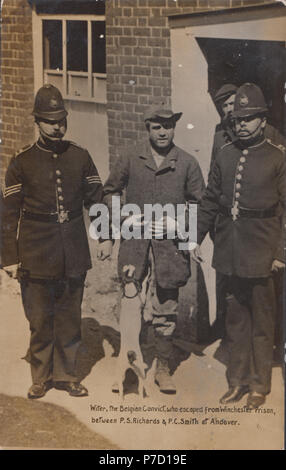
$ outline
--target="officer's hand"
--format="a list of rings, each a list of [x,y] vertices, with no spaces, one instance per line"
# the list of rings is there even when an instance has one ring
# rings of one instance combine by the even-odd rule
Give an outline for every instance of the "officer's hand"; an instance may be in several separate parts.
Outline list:
[[[272,264],[271,271],[274,271],[275,272],[285,268],[285,263],[282,262],[278,260],[274,260]]]
[[[200,264],[201,263],[204,261],[203,259],[201,250],[200,245],[197,245],[194,249],[190,251],[190,255],[191,259]]]
[[[3,267],[3,269],[11,278],[16,279],[17,275],[17,271],[19,266],[19,264],[13,264],[15,265],[11,265]]]
[[[112,242],[111,240],[107,240],[98,244],[96,252],[97,256],[97,259],[103,261],[106,259],[110,258],[112,253]]]

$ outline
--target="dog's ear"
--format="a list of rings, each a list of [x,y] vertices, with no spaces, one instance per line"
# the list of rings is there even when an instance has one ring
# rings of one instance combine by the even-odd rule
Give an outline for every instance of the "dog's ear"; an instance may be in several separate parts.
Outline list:
[[[136,352],[132,350],[129,350],[127,353],[128,362],[131,364],[133,364],[133,363],[137,358]]]

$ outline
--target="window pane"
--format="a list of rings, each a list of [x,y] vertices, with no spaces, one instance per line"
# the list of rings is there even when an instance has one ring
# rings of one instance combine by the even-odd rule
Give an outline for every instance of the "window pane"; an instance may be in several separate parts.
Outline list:
[[[87,72],[87,21],[67,21],[67,70],[74,71],[83,71]]]
[[[43,20],[43,46],[44,68],[47,69],[54,69],[52,70],[60,69],[61,71],[63,62],[62,55],[62,22],[58,20]]]
[[[93,21],[92,24],[92,69],[93,73],[106,73],[106,54],[105,25],[105,21]]]

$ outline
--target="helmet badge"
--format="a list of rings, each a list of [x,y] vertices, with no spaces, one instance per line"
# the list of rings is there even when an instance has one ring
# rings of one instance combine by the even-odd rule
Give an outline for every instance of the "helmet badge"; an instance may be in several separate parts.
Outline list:
[[[51,99],[50,102],[50,106],[54,108],[57,108],[59,104],[57,100],[55,99]]]
[[[242,95],[240,98],[239,103],[241,107],[244,107],[248,105],[249,101],[247,96],[246,95]]]

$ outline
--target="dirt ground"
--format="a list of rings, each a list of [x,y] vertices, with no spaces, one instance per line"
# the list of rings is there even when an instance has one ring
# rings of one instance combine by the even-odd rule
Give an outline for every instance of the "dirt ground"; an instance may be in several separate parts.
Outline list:
[[[73,414],[61,407],[48,403],[37,401],[33,401],[20,397],[10,397],[0,393],[0,441],[2,449],[56,449],[91,450],[89,449],[103,450],[108,449],[117,450],[120,448],[113,444],[99,434],[90,430],[76,418]]]
[[[52,389],[40,400],[27,400],[27,391],[31,383],[29,364],[23,360],[29,343],[29,327],[24,315],[18,283],[0,270],[0,300],[1,304],[0,327],[0,444],[1,448],[50,449],[152,449],[245,450],[273,450],[282,449],[284,442],[284,378],[279,367],[273,368],[272,391],[260,413],[236,413],[219,410],[219,399],[226,390],[225,366],[213,357],[219,341],[201,348],[190,341],[190,329],[183,328],[182,335],[177,341],[176,357],[173,365],[175,382],[178,390],[176,395],[163,395],[151,379],[149,395],[142,400],[137,393],[136,386],[128,390],[122,404],[118,396],[111,391],[118,364],[117,358],[120,342],[118,327],[118,289],[115,251],[113,261],[102,263],[94,260],[94,268],[88,273],[83,304],[82,326],[83,346],[78,364],[84,385],[89,389],[89,397],[72,398],[65,392]],[[205,418],[210,422],[219,420],[235,421],[236,425],[202,424]],[[142,420],[155,418],[160,424],[128,424],[135,419]],[[179,407],[204,410],[198,415],[187,412],[175,412]],[[129,409],[144,407],[152,411],[131,413]],[[115,424],[102,423],[101,418],[113,418]],[[191,424],[194,416],[198,417],[199,424]],[[214,311],[210,305],[210,315],[212,321]],[[161,407],[165,407],[172,411],[161,412]],[[174,421],[183,418],[183,425]],[[125,406],[127,411],[121,411],[121,405]],[[244,407],[246,397],[239,406]],[[207,270],[205,276],[209,283]],[[169,425],[162,424],[171,420]]]

